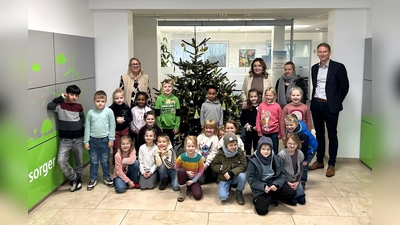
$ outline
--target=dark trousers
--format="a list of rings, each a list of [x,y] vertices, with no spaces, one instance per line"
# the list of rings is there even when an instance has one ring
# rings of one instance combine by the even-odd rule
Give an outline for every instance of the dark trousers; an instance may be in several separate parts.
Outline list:
[[[335,166],[338,148],[337,128],[339,113],[332,113],[329,109],[327,102],[319,102],[313,98],[311,106],[311,109],[313,121],[316,132],[316,138],[318,142],[317,155],[317,161],[322,164],[325,154],[325,150],[326,146],[325,141],[325,123],[327,130],[328,134],[329,146],[329,158],[328,165]]]
[[[253,203],[255,207],[255,209],[258,215],[266,215],[268,212],[268,208],[272,200],[281,200],[286,203],[290,203],[292,199],[296,196],[296,191],[289,187],[286,182],[285,182],[283,186],[279,189],[276,191],[271,191],[267,193],[264,193],[253,198]]]
[[[251,149],[253,146],[254,151],[257,150],[258,141],[259,139],[258,132],[256,130],[252,129],[251,131],[246,131],[244,149],[245,147],[246,155],[251,155]]]
[[[195,200],[200,200],[202,197],[202,189],[199,181],[195,182],[197,183],[194,183],[190,186],[188,186],[188,189],[191,189],[193,196]],[[182,168],[179,168],[177,173],[178,183],[180,186],[185,185],[188,180],[189,180],[186,173],[186,169]]]
[[[217,178],[218,174],[213,171],[212,172],[211,166],[208,166],[207,168],[199,179],[198,182],[200,182],[200,184],[204,184],[216,182],[217,180]]]
[[[170,139],[171,144],[174,148],[174,138],[175,134],[173,133],[173,129],[162,129],[162,132],[168,135]]]
[[[267,134],[263,133],[263,136],[268,137],[270,137],[273,143],[273,150],[276,156],[278,153],[278,144],[279,146],[278,132],[276,132],[274,133]]]

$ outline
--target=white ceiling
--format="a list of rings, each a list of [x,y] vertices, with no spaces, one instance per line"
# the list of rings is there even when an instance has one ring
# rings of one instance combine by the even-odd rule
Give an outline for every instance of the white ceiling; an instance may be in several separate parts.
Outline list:
[[[332,9],[268,9],[224,10],[201,10],[197,9],[185,10],[131,10],[134,17],[150,17],[157,18],[161,20],[251,20],[255,19],[272,20],[289,20],[294,19],[294,28],[295,32],[322,32],[327,31],[328,25],[328,14]],[[254,27],[250,26],[246,27],[202,27],[203,30],[207,30],[207,32],[267,32],[271,30],[271,27]],[[161,31],[168,32],[173,28],[167,27],[161,27]],[[187,27],[189,33],[193,28]],[[182,30],[187,28],[181,27]],[[289,30],[289,26],[285,29]]]

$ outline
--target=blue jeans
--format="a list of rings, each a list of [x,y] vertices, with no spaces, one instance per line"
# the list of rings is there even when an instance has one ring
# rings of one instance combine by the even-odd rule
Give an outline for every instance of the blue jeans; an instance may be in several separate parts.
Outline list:
[[[89,156],[90,154],[90,180],[97,180],[98,176],[98,172],[99,160],[103,171],[103,179],[111,178],[110,177],[110,166],[109,162],[110,154],[110,149],[108,148],[108,144],[109,140],[107,136],[107,138],[96,138],[90,137],[89,143],[90,145]]]
[[[83,169],[83,137],[75,139],[61,138],[60,137],[60,142],[58,156],[58,162],[62,171],[69,180],[74,180],[78,177],[76,176],[81,176]],[[71,149],[75,159],[75,170],[73,169],[69,163],[69,153]]]
[[[301,181],[307,181],[308,179],[308,167],[311,161],[314,157],[316,153],[316,151],[314,151],[314,152],[306,154],[304,160],[302,160],[307,162],[307,165],[303,166],[303,169]]]
[[[174,169],[168,169],[163,163],[159,168],[158,166],[158,171],[160,175],[160,179],[165,179],[169,177],[171,177],[171,182],[172,188],[174,191],[178,191],[180,189],[178,184],[177,175],[177,171]]]
[[[300,182],[296,191],[296,196],[294,197],[297,197],[305,194],[304,191],[303,187],[302,186],[301,182]]]
[[[311,108],[310,108],[316,133],[316,138],[318,142],[317,155],[317,161],[322,164],[324,159],[325,153],[325,123],[327,130],[328,134],[329,146],[329,156],[328,165],[335,166],[338,148],[337,128],[339,113],[332,113],[329,109],[327,102],[318,102],[317,100],[313,99],[311,104]]]
[[[218,184],[218,193],[219,199],[223,201],[228,199],[229,198],[229,194],[230,186],[233,185],[237,184],[237,186],[236,190],[242,191],[244,189],[246,181],[246,174],[244,173],[240,173],[232,179],[227,181],[220,181]]]
[[[273,149],[276,156],[278,153],[278,144],[279,146],[278,132],[274,133],[267,134],[263,133],[263,136],[268,137],[270,137],[272,141],[273,145]]]
[[[135,183],[139,183],[139,173],[138,175],[139,169],[139,162],[137,159],[134,163],[134,164],[128,166],[128,169],[126,175],[129,179]],[[127,183],[125,183],[125,181],[119,177],[115,177],[114,179],[115,191],[118,193],[123,193],[128,187]]]

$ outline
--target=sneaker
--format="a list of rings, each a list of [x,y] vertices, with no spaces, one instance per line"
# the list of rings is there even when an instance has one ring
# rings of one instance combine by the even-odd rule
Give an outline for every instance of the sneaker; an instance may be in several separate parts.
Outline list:
[[[103,180],[103,183],[108,186],[111,187],[115,186],[114,185],[113,180],[112,182],[111,178],[107,178]]]
[[[132,188],[137,189],[141,188],[140,187],[139,183],[135,183],[134,181],[134,187]]]
[[[276,200],[271,200],[270,205],[276,207],[279,205],[278,201]]]
[[[87,188],[88,191],[90,191],[94,189],[94,188],[97,184],[97,180],[91,180],[88,185]]]
[[[221,200],[221,204],[224,205],[226,204],[227,200]]]
[[[70,182],[70,185],[72,182],[71,188],[70,186],[70,191],[73,192],[81,189],[82,187],[82,182],[78,179],[75,180]]]

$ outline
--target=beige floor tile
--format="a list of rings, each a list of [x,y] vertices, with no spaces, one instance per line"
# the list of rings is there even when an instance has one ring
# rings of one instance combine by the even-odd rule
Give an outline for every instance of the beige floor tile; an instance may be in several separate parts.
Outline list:
[[[306,187],[305,192],[307,197],[322,197],[331,196],[342,197],[342,196],[332,183],[333,182],[321,182],[313,180],[311,180],[306,183]]]
[[[98,204],[102,201],[109,191],[104,191],[98,190],[88,191],[83,188],[80,191],[70,192],[68,187],[67,191],[60,189],[48,197],[43,203],[38,206],[40,208],[92,208],[92,209],[96,208]]]
[[[334,208],[336,212],[337,212],[339,216],[352,216],[365,217],[372,218],[372,198],[343,198],[331,197],[327,197],[328,200]]]
[[[294,225],[293,218],[289,215],[271,215],[267,214],[266,216],[260,216],[256,214],[253,212],[252,214],[242,213],[210,213],[209,217],[209,221],[208,225],[215,225],[238,224],[243,225],[250,224],[271,224],[290,225]]]
[[[36,208],[30,212],[29,211],[28,218],[28,223],[29,225],[32,224],[41,216],[48,210],[48,208],[38,207]]]
[[[168,225],[175,224],[173,225],[190,224],[203,225],[207,225],[208,219],[208,213],[190,213],[184,212],[162,211],[134,211],[130,210],[125,217],[121,224],[122,225],[136,224],[156,225],[163,224]]]
[[[115,224],[120,224],[127,212],[127,210],[103,210],[81,209],[50,209],[44,213],[40,218],[38,218],[34,225],[45,224],[43,225],[56,224],[106,224],[110,225]]]
[[[372,182],[372,171],[370,170],[350,170],[350,172],[354,174],[361,182]]]
[[[359,170],[372,171],[368,167],[361,163],[362,162],[357,163],[341,162],[339,158],[337,163],[336,161],[336,163],[335,168],[339,169],[348,170]]]
[[[365,225],[372,224],[372,220],[364,217],[350,217],[328,216],[311,216],[297,215],[293,215],[293,221],[294,219],[296,225],[339,225],[337,224],[344,225]]]
[[[126,209],[149,210],[166,210],[173,211],[176,206],[178,192],[168,191],[159,191],[158,189],[150,190],[140,190],[137,189],[133,190],[129,190],[122,194],[118,194],[114,192],[109,192],[100,203],[97,208],[100,209]]]
[[[301,205],[299,204],[295,206],[291,206],[283,203],[281,201],[278,207],[270,207],[269,210],[271,214],[282,214],[305,215],[320,215],[333,216],[337,216],[337,214],[332,206],[329,202],[325,197],[306,197],[306,203],[305,205]]]
[[[325,164],[325,169],[321,169],[313,170],[308,172],[308,179],[309,181],[326,182],[360,182],[360,180],[352,173],[349,170],[338,167],[335,172],[335,176],[331,177],[326,177],[326,168],[327,166]]]
[[[249,193],[248,194],[244,193],[245,205],[238,205],[235,198],[235,192],[233,189],[230,191],[230,195],[225,205],[222,205],[220,199],[219,201],[217,190],[215,193],[211,193],[203,194],[203,198],[198,201],[194,200],[190,192],[185,201],[177,203],[176,211],[180,211],[203,212],[233,212],[250,213],[254,213],[252,206],[252,199]]]
[[[366,198],[372,198],[372,182],[361,183],[343,182],[332,182],[333,184],[343,197],[347,197]]]

